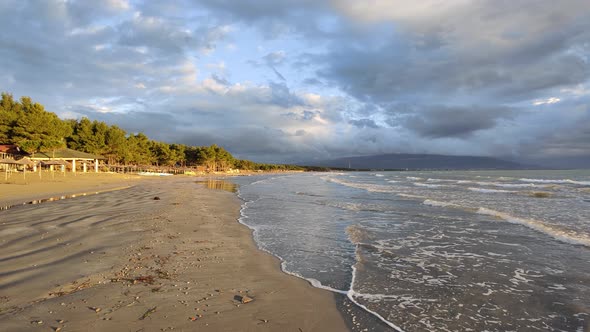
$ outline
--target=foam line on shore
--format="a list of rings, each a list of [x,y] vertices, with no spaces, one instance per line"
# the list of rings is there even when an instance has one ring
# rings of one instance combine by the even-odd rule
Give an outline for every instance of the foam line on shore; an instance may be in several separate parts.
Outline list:
[[[352,302],[364,310],[374,315],[385,324],[399,332],[405,332],[400,327],[389,321],[377,313],[369,309],[365,306],[357,301],[354,297],[355,295],[362,297],[363,295],[354,291],[353,287],[356,277],[356,267],[352,265],[352,279],[350,288],[346,295],[349,299]]]
[[[353,289],[354,282],[356,277],[356,270],[355,265],[351,266],[352,274],[351,282],[349,290],[346,291],[337,289],[324,285],[317,279],[305,277],[297,273],[287,270],[286,265],[286,261],[280,256],[261,246],[257,233],[259,232],[257,228],[246,223],[245,220],[249,217],[244,213],[250,203],[255,203],[256,201],[246,201],[241,195],[239,188],[236,194],[243,202],[240,209],[240,217],[238,218],[238,222],[252,230],[253,239],[258,249],[267,253],[275,257],[280,260],[281,271],[286,274],[302,279],[308,282],[312,287],[329,291],[335,293],[347,296],[348,299],[354,304],[360,308],[373,315],[388,326],[399,332],[404,332],[401,328],[386,319],[377,313],[369,309],[354,298],[354,295],[362,296],[362,294],[356,293]]]

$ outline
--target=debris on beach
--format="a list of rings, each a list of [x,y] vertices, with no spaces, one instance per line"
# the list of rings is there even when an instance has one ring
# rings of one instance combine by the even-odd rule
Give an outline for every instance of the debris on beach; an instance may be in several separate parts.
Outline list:
[[[152,199],[155,200],[160,200],[162,199],[158,196],[156,196]]]
[[[155,307],[148,309],[139,319],[139,320],[143,320],[149,316],[157,310],[157,307]]]
[[[236,299],[240,301],[243,304],[245,304],[253,301],[254,299],[250,297],[243,295],[245,296],[236,296]]]
[[[97,313],[99,313],[102,309],[98,307],[88,307],[89,309],[95,311]]]

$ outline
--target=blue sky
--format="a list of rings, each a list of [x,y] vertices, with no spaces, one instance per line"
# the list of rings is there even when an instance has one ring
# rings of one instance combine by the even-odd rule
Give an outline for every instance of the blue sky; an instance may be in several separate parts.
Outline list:
[[[257,0],[146,1],[120,0],[87,1],[61,0],[31,1],[0,0],[0,89],[16,96],[30,96],[63,118],[87,117],[118,125],[131,132],[142,131],[153,139],[195,145],[221,144],[239,157],[275,162],[308,160],[394,152],[492,156],[562,166],[590,166],[590,2],[581,0],[549,1],[530,0],[512,1],[424,0],[419,2],[394,0],[353,1]]]

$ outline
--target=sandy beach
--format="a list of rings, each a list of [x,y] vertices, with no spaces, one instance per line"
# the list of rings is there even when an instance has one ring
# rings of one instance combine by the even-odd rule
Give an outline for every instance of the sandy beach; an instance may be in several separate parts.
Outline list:
[[[61,194],[90,191],[107,191],[98,194],[33,205],[22,205],[0,212],[0,325],[4,331],[196,331],[348,331],[332,293],[314,288],[305,281],[282,273],[277,259],[257,249],[248,228],[238,223],[240,201],[232,192],[208,189],[188,177],[143,180],[123,175],[83,174],[60,180],[5,184],[0,184],[2,206]]]
[[[26,177],[22,173],[13,173],[6,180],[4,173],[0,174],[0,207],[8,206],[38,200],[56,197],[86,193],[93,193],[119,189],[128,187],[132,185],[143,177],[132,174],[102,173],[69,173],[55,172],[52,174],[45,170],[40,178],[38,173],[27,172]]]

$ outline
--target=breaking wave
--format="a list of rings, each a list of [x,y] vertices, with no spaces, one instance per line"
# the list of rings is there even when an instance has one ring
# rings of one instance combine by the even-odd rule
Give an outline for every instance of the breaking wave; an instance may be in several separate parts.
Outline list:
[[[590,181],[580,181],[568,179],[536,179],[522,178],[518,180],[521,181],[525,182],[542,183],[563,184],[572,184],[579,185],[590,186]]]
[[[469,187],[468,190],[476,192],[487,193],[515,193],[518,191],[513,191],[498,189],[491,189],[479,188]]]

